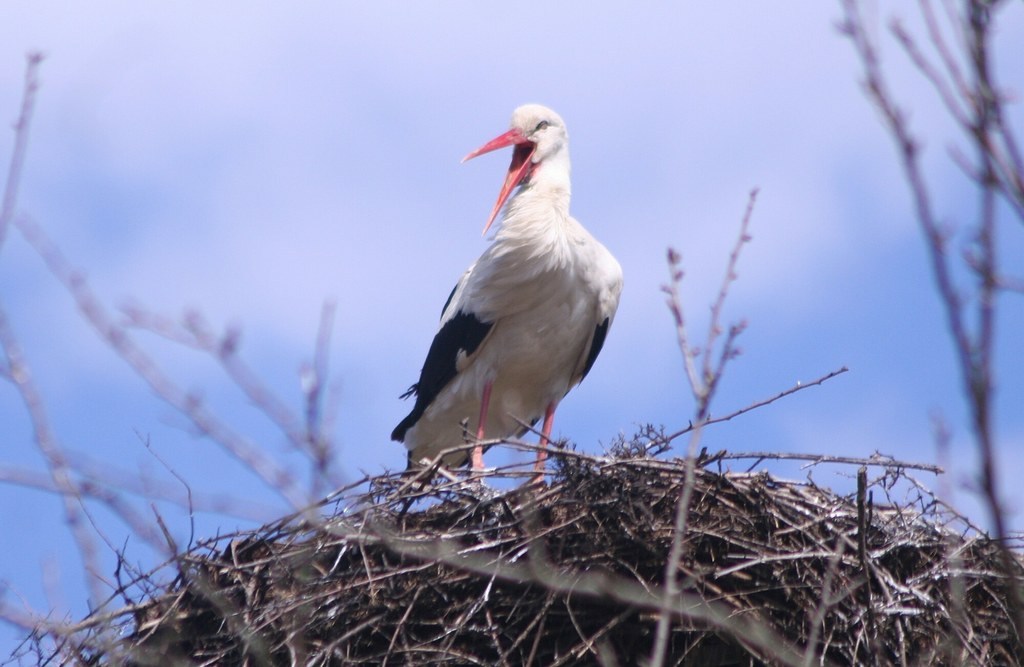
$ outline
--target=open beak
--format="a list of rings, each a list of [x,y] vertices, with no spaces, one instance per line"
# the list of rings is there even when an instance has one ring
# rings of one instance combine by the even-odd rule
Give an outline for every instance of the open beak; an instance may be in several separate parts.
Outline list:
[[[534,143],[529,140],[517,129],[512,129],[488,142],[470,153],[463,158],[462,163],[483,154],[511,145],[515,146],[514,152],[510,166],[496,203],[483,230],[484,236],[513,191],[524,179],[529,173],[532,165],[531,158],[536,147]]]

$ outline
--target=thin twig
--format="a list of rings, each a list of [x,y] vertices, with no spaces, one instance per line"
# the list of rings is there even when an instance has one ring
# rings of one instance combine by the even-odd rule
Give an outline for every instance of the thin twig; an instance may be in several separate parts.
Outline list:
[[[703,427],[706,423],[713,397],[727,365],[738,353],[734,343],[747,324],[742,322],[731,326],[718,354],[716,364],[712,363],[716,341],[722,330],[721,318],[729,288],[736,279],[739,256],[743,247],[751,238],[748,231],[758,191],[755,187],[751,192],[718,294],[712,306],[707,340],[702,353],[702,374],[698,376],[694,362],[697,352],[690,347],[686,329],[686,321],[678,287],[683,277],[678,254],[671,250],[668,254],[670,284],[663,289],[669,296],[669,309],[675,321],[679,343],[695,403],[695,426],[691,431],[685,463],[684,481],[677,503],[671,544],[663,576],[663,608],[659,616],[650,659],[650,667],[663,667],[672,620],[669,613],[669,602],[679,594],[678,573],[683,554],[683,548],[695,480],[696,461]]]
[[[30,368],[4,309],[0,303],[0,347],[6,362],[4,376],[13,384],[21,399],[29,416],[36,445],[43,456],[55,486],[59,491],[64,509],[65,519],[79,551],[85,569],[87,586],[93,602],[97,603],[102,597],[99,562],[95,543],[85,523],[86,514],[80,491],[61,445],[52,430],[42,396],[33,379]],[[27,59],[20,114],[15,126],[15,141],[4,189],[2,207],[0,211],[0,248],[2,248],[8,228],[15,217],[20,182],[23,172],[36,93],[38,89],[38,69],[42,60],[42,54],[30,53]]]
[[[740,230],[730,254],[725,273],[716,298],[712,306],[708,332],[703,357],[702,398],[704,414],[698,412],[697,419],[704,422],[717,386],[723,375],[725,364],[739,354],[734,345],[736,339],[746,327],[744,320],[730,326],[725,343],[721,347],[716,367],[712,367],[712,356],[717,339],[722,330],[721,319],[725,301],[731,286],[738,277],[737,270],[740,253],[744,245],[750,241],[749,226],[759,190],[754,187],[749,195],[746,209],[741,221]]]
[[[995,4],[978,0],[967,0],[963,17],[947,6],[949,19],[962,41],[963,55],[970,69],[970,77],[961,75],[941,37],[929,5],[923,7],[930,35],[962,100],[952,100],[953,90],[946,86],[937,70],[921,55],[912,38],[896,24],[893,32],[917,67],[934,86],[978,154],[978,163],[968,174],[978,188],[980,199],[977,222],[972,231],[972,246],[963,259],[975,282],[967,307],[954,280],[953,256],[948,251],[950,233],[939,226],[925,182],[917,142],[912,138],[906,118],[885,83],[876,48],[868,36],[856,0],[843,0],[845,18],[842,29],[852,42],[864,68],[867,94],[881,113],[896,146],[909,185],[953,345],[962,389],[971,417],[971,426],[979,457],[981,495],[987,507],[996,541],[1005,545],[1008,536],[1003,505],[998,490],[993,411],[996,298],[1003,282],[999,271],[996,235],[997,194],[1011,203],[1017,216],[1024,222],[1024,175],[1019,151],[1004,119],[1003,105],[992,76],[989,49]],[[1019,585],[1009,585],[1006,602],[1013,615],[1018,642],[1024,640],[1024,596]],[[1013,570],[1011,553],[1003,546],[1002,557],[1007,577]]]
[[[22,94],[22,101],[19,117],[15,124],[15,141],[9,165],[0,212],[0,250],[3,247],[9,225],[14,217],[16,209],[20,182],[23,171],[29,136],[29,129],[32,117],[36,93],[38,89],[38,71],[43,58],[42,53],[34,52],[28,55]]]
[[[327,431],[329,424],[325,423],[324,405],[329,373],[328,366],[330,350],[330,343],[336,309],[335,304],[327,301],[322,308],[312,363],[303,369],[301,374],[305,404],[305,438],[313,460],[311,496],[316,497],[322,494],[324,485],[329,483],[329,471],[334,455]]]
[[[87,585],[92,601],[97,604],[103,597],[99,576],[100,570],[96,544],[86,524],[81,491],[74,478],[63,449],[52,430],[42,396],[34,381],[18,340],[11,329],[4,309],[0,303],[0,349],[5,357],[12,381],[30,419],[36,445],[46,462],[50,475],[62,501],[66,522],[78,549],[85,569]]]
[[[169,318],[150,312],[138,305],[122,307],[125,329],[132,328],[147,331],[175,343],[191,348],[208,355],[219,363],[226,374],[254,405],[282,431],[290,444],[314,461],[318,455],[309,445],[309,438],[300,420],[286,404],[265,384],[257,376],[239,355],[241,333],[239,329],[231,327],[221,335],[216,335],[201,313],[194,311],[187,311],[180,326]]]
[[[757,401],[745,407],[720,417],[709,417],[700,424],[705,426],[728,421],[738,416],[773,403],[778,400],[807,388],[819,385],[837,376],[850,371],[845,365],[809,382],[797,382],[794,386],[782,391],[771,397]],[[668,443],[677,438],[694,430],[695,425],[692,421],[688,426],[662,438],[660,442]]]
[[[878,665],[878,633],[872,588],[873,572],[869,562],[867,544],[867,535],[870,523],[868,516],[867,481],[867,468],[863,466],[858,470],[857,479],[857,540],[858,558],[864,579],[864,592],[862,606],[866,613],[867,621],[867,644],[869,661],[871,665]]]
[[[189,523],[190,529],[189,533],[188,548],[192,547],[195,537],[195,505],[191,486],[183,476],[167,463],[151,445],[149,437],[144,438],[141,433],[136,432],[137,437],[142,441],[148,452],[162,465],[165,470],[179,482],[184,489],[186,494],[186,507],[189,519]]]
[[[51,272],[69,292],[82,314],[97,333],[161,398],[189,420],[199,433],[208,437],[259,477],[273,490],[279,494],[295,507],[303,507],[309,504],[309,497],[299,486],[293,474],[264,453],[260,447],[235,431],[208,409],[199,397],[183,390],[171,381],[166,373],[134,340],[128,330],[114,322],[106,309],[92,291],[82,274],[72,268],[58,248],[53,244],[40,227],[25,216],[18,216],[13,223],[43,260]]]
[[[833,583],[844,555],[846,546],[846,541],[837,538],[835,550],[829,561],[829,566],[822,582],[820,599],[811,622],[811,628],[805,650],[803,667],[811,667],[818,656],[817,648],[820,635],[827,613],[834,603],[833,596]]]
[[[713,456],[713,460],[747,459],[768,460],[796,460],[809,461],[811,465],[826,464],[838,464],[878,466],[887,468],[924,470],[939,475],[946,471],[940,466],[933,464],[899,460],[885,455],[877,454],[870,457],[853,457],[849,456],[806,453],[776,452],[754,452],[721,452]]]

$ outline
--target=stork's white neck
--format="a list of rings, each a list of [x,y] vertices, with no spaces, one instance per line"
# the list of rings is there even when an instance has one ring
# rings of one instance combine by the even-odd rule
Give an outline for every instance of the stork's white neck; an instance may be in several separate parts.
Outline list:
[[[571,193],[570,164],[567,147],[549,155],[537,166],[530,179],[509,201],[502,223],[502,230],[514,234],[534,232],[541,233],[553,231],[553,229],[540,229],[556,227],[568,218]]]

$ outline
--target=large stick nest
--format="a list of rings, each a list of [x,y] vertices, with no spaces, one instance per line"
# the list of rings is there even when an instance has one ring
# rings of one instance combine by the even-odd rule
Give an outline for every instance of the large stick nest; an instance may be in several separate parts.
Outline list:
[[[79,641],[79,657],[94,664],[503,665],[642,664],[651,651],[662,610],[670,615],[666,665],[822,664],[935,665],[1020,665],[1024,652],[1006,604],[1008,581],[1018,587],[1024,578],[1021,558],[1002,559],[1000,546],[966,525],[900,469],[888,467],[859,494],[837,495],[814,484],[781,481],[763,473],[719,473],[698,466],[677,575],[680,595],[665,601],[663,584],[686,473],[684,461],[650,458],[639,446],[624,446],[607,458],[556,452],[556,471],[548,486],[496,491],[475,481],[459,480],[421,486],[398,474],[374,479],[370,493],[345,500],[332,518],[296,517],[230,541],[213,541],[179,558],[177,579],[131,607],[118,638],[107,628]],[[912,492],[897,503],[890,498],[901,487]]]

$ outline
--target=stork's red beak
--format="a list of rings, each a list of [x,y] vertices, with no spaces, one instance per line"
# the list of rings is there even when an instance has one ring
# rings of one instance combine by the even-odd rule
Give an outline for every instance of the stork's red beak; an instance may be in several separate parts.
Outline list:
[[[532,165],[531,158],[536,146],[517,129],[513,129],[493,139],[464,157],[462,163],[483,154],[511,145],[515,145],[513,156],[507,175],[495,205],[482,232],[485,235],[499,212],[513,191],[524,179],[530,172]]]

